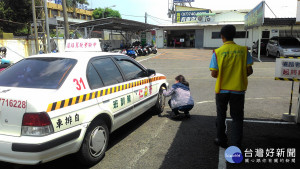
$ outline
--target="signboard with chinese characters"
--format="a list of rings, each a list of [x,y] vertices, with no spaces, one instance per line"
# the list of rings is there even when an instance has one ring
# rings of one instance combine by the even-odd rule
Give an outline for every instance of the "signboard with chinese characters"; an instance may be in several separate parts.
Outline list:
[[[275,75],[275,79],[278,80],[299,80],[300,78],[300,59],[296,59],[282,58],[277,58],[276,60]]]
[[[173,0],[174,3],[183,3],[194,2],[196,0]]]
[[[296,19],[296,24],[300,24],[300,0],[297,1],[297,6]]]
[[[196,11],[177,11],[176,14],[176,22],[187,22],[196,21],[196,22],[198,21],[198,17],[197,14],[205,13],[209,13],[211,11],[209,10],[200,10]]]
[[[97,39],[68,39],[66,43],[65,50],[67,52],[79,51],[81,52],[85,51],[86,52],[100,52],[102,51],[99,40]]]
[[[265,2],[263,1],[259,4],[245,16],[245,26],[244,24],[245,30],[250,29],[254,27],[257,27],[263,25],[264,21],[265,4]]]

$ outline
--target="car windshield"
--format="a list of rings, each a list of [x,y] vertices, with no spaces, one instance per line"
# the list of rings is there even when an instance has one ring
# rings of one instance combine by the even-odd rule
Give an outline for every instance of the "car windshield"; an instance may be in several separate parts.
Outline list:
[[[287,38],[285,39],[279,39],[279,44],[283,46],[300,46],[300,44],[298,40],[296,39],[291,38]]]
[[[78,61],[74,59],[62,58],[30,58],[28,59],[24,59],[4,71],[0,72],[0,86],[32,88],[55,89],[59,88],[66,78],[74,66]]]

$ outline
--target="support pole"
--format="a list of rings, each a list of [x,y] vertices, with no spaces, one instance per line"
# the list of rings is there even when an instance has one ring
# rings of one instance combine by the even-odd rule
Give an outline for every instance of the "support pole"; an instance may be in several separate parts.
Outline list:
[[[38,32],[37,28],[36,15],[35,4],[35,0],[32,0],[32,5],[33,19],[34,28],[35,40],[35,47],[36,53],[37,55],[39,51],[38,36]]]
[[[68,16],[67,11],[66,0],[62,0],[63,13],[64,21],[64,27],[65,37],[64,35],[65,39],[65,43],[66,45],[66,40],[69,39],[69,29]]]
[[[84,27],[84,31],[85,35],[84,34],[84,39],[87,39],[88,35],[88,32],[87,27]]]
[[[57,47],[56,52],[60,51],[59,50],[59,38],[58,25],[56,25],[56,35],[57,43]]]
[[[261,63],[262,62],[260,58],[261,56],[261,51],[260,53],[261,49],[261,36],[262,38],[261,32],[261,28],[259,25],[258,29],[259,33],[258,48],[258,52],[257,50],[258,55],[258,59]]]
[[[296,123],[300,123],[300,82],[299,84],[298,97],[298,104],[296,116],[295,121]]]
[[[145,23],[147,23],[147,12],[145,12]]]
[[[291,95],[290,102],[289,111],[289,115],[291,115],[292,104],[293,92],[294,85],[294,81],[292,81]]]
[[[46,49],[47,53],[51,53],[51,49],[50,38],[49,26],[48,13],[47,4],[47,0],[44,0],[44,6],[45,18],[46,26],[45,24],[46,28],[47,42],[47,44],[48,48]]]

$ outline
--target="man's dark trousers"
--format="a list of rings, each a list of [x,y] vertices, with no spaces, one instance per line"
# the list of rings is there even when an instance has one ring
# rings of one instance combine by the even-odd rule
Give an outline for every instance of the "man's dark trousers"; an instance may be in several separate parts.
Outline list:
[[[245,94],[220,93],[216,95],[217,116],[216,124],[217,128],[217,138],[222,142],[227,142],[227,137],[225,132],[226,128],[225,124],[227,108],[229,102],[230,108],[230,114],[232,119],[231,136],[231,141],[232,145],[240,147],[241,145],[243,134],[243,128],[244,110]]]

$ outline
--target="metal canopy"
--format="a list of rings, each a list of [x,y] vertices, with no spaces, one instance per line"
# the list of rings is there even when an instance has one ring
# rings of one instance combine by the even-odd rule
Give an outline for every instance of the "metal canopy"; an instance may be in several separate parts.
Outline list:
[[[263,26],[277,26],[286,25],[288,26],[297,24],[296,23],[296,18],[264,18],[264,21]]]
[[[153,29],[158,27],[159,26],[144,23],[135,21],[117,18],[102,18],[104,19],[99,19],[82,23],[74,24],[73,24],[69,26],[73,29],[81,29],[83,28],[92,29],[95,31],[99,31],[104,29],[109,30],[113,30],[129,32],[134,32],[145,31]]]

